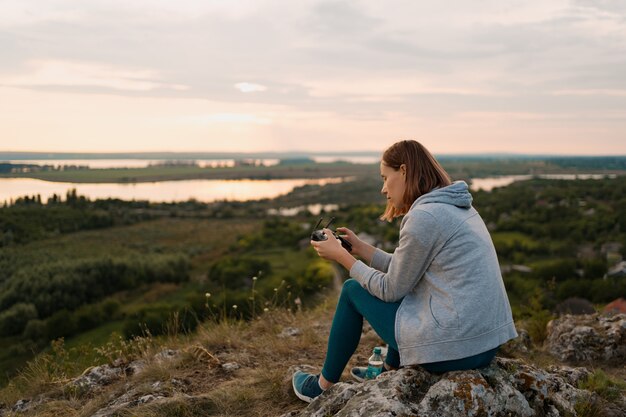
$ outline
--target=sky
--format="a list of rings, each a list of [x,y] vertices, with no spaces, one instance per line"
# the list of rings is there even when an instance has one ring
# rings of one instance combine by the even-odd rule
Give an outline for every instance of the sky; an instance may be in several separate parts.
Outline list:
[[[115,152],[144,151],[381,151],[399,139],[417,139],[435,153],[490,153],[626,155],[626,0],[354,0],[344,1],[312,0],[0,0],[0,151]]]

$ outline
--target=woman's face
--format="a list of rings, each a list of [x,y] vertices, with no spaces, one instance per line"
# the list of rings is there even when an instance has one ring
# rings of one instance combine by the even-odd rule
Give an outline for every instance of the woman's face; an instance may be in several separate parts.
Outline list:
[[[383,186],[381,192],[394,207],[398,209],[402,209],[404,205],[404,196],[406,181],[406,167],[403,163],[398,170],[391,168],[381,161],[380,168],[380,173],[383,180]]]

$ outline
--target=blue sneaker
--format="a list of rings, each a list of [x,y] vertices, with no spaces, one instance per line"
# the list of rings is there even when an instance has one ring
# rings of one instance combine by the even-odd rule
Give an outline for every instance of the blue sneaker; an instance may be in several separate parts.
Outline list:
[[[308,403],[310,403],[315,398],[324,392],[319,385],[319,375],[308,374],[301,371],[296,371],[292,378],[292,384],[294,392],[298,398]]]
[[[356,381],[361,382],[368,380],[366,377],[367,367],[355,367],[351,369],[351,375]],[[382,370],[381,369],[381,374],[388,371],[387,370],[384,366]]]

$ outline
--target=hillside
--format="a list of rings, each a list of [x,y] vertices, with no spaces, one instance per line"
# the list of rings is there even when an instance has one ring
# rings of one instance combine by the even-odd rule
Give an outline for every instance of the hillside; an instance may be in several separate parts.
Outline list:
[[[112,363],[126,366],[139,360],[143,369],[139,374],[112,378],[111,384],[84,390],[68,388],[68,382],[84,372],[64,360],[68,354],[62,346],[32,363],[1,392],[4,413],[20,399],[33,399],[23,416],[90,416],[125,394],[132,393],[126,400],[134,400],[156,392],[168,398],[168,402],[140,405],[130,403],[120,409],[120,415],[128,415],[127,410],[135,416],[278,415],[286,411],[300,409],[304,405],[286,389],[283,380],[290,366],[297,363],[321,364],[325,353],[325,344],[332,315],[332,299],[326,299],[318,308],[308,311],[298,311],[295,303],[291,311],[273,307],[251,322],[229,320],[218,323],[209,322],[201,325],[193,335],[172,334],[159,338],[147,337],[105,346]],[[355,355],[355,363],[364,363],[370,346],[379,341],[371,334],[364,338],[359,355]],[[173,360],[160,360],[154,355],[169,349],[178,352]]]
[[[340,384],[309,407],[292,395],[289,377],[295,366],[309,365],[318,371],[323,361],[336,296],[328,294],[317,308],[302,312],[295,303],[287,308],[271,308],[252,321],[228,320],[201,324],[194,335],[178,334],[173,327],[167,336],[156,338],[150,336],[109,344],[100,349],[110,360],[100,366],[82,370],[66,361],[69,353],[60,343],[53,352],[39,357],[1,392],[2,404],[0,416],[134,416],[138,417],[177,416],[267,416],[296,415],[328,415],[329,407],[348,407],[350,396],[356,395],[361,408],[368,404],[369,409],[393,406],[393,394],[385,401],[372,390],[385,389],[383,383]],[[557,358],[550,355],[547,346],[534,346],[522,337],[499,352],[498,358],[492,371],[481,371],[491,386],[497,378],[506,378],[507,373],[537,380],[526,387],[515,385],[528,400],[521,398],[514,409],[541,411],[572,409],[579,416],[617,416],[626,404],[626,370],[610,362],[600,361],[582,364],[590,369],[562,367]],[[478,373],[447,373],[429,382],[428,395],[442,395],[466,408],[497,401],[488,396],[472,394],[467,398],[460,394],[461,384],[487,384]],[[365,364],[372,347],[382,343],[366,325],[359,348],[348,367]],[[409,379],[416,389],[430,376],[408,368],[392,378]],[[452,381],[459,386],[450,394],[433,391],[437,380]],[[534,389],[545,390],[545,397],[535,397]],[[622,329],[617,341],[626,339],[626,331]],[[346,370],[341,381],[350,382],[350,376]],[[622,315],[621,324],[623,328],[626,318]],[[315,410],[327,410],[320,414],[315,414]],[[513,407],[509,401],[500,404]]]
[[[27,415],[92,416],[98,410],[125,407],[118,415],[273,415],[302,409],[285,380],[291,366],[303,364],[321,367],[339,276],[330,264],[319,259],[307,244],[310,229],[320,216],[336,216],[335,226],[347,225],[381,247],[391,251],[398,239],[397,224],[380,222],[379,181],[368,177],[345,183],[301,187],[273,201],[159,204],[139,201],[90,200],[71,191],[66,197],[43,203],[35,197],[22,198],[0,209],[0,398],[5,416],[23,409]],[[568,355],[550,351],[548,322],[571,308],[598,312],[609,302],[626,295],[626,281],[617,269],[626,254],[626,176],[605,179],[565,181],[533,179],[490,191],[474,192],[474,204],[487,224],[496,247],[516,323],[525,336],[520,341],[524,348],[505,349],[501,355],[524,360],[540,374],[550,365],[572,360]],[[616,364],[582,358],[590,371],[573,385],[592,386],[604,393],[623,390],[616,381],[624,381],[626,370]],[[363,364],[378,338],[366,332],[354,363]],[[585,342],[567,352],[604,343],[582,331],[567,337]],[[302,207],[293,217],[270,214],[272,209]],[[332,204],[331,211],[313,215],[307,204]],[[495,373],[518,367],[499,361]],[[108,382],[104,388],[90,388],[90,381]],[[399,379],[416,377],[409,372]]]

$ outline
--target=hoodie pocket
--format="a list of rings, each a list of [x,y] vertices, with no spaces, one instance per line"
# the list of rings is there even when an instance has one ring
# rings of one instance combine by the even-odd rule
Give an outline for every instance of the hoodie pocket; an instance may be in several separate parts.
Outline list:
[[[448,298],[442,299],[431,294],[429,301],[431,315],[436,326],[442,329],[457,329],[460,327],[458,314],[453,304],[452,300]]]

